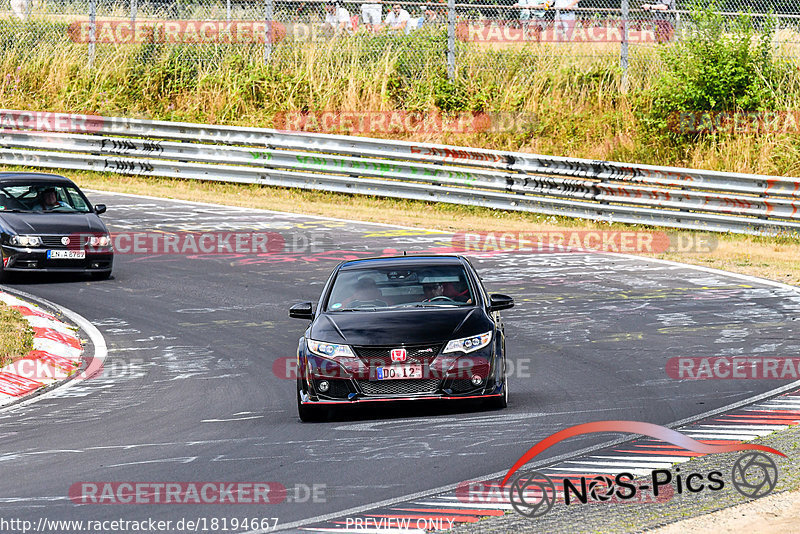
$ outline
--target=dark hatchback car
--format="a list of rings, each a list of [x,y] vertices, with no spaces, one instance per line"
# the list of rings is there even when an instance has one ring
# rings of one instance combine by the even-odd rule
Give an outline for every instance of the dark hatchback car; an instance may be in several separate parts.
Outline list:
[[[462,256],[405,256],[341,262],[328,278],[315,312],[311,302],[296,304],[289,311],[290,317],[312,320],[298,346],[297,406],[302,421],[316,420],[332,407],[370,402],[401,401],[429,399],[478,399],[495,408],[506,408],[508,398],[504,328],[498,311],[514,306],[513,298],[503,295],[488,295],[470,262]]]
[[[15,272],[30,272],[89,273],[94,279],[107,279],[112,272],[113,256],[111,238],[105,225],[98,216],[106,210],[105,205],[100,204],[93,206],[73,181],[61,176],[37,173],[0,173],[0,245],[2,249],[2,266],[0,270],[0,280]]]

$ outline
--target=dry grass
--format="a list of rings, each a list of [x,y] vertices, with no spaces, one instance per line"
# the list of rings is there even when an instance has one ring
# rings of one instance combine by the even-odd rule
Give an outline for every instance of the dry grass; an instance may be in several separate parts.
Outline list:
[[[106,175],[96,173],[68,172],[82,187],[120,192],[307,214],[449,231],[530,231],[630,229],[634,227],[619,224],[609,225],[588,221],[558,218],[526,213],[500,211],[491,209],[414,201],[385,199],[270,187],[152,178]],[[717,248],[709,253],[672,253],[643,255],[757,276],[794,285],[800,285],[800,243],[786,239],[733,235],[717,235]],[[695,232],[661,229],[657,230],[685,236],[697,235]],[[113,205],[108,209],[113,213]]]
[[[199,47],[98,46],[97,68],[88,68],[85,45],[71,43],[11,48],[0,54],[0,104],[3,108],[69,112],[272,128],[279,113],[308,110],[343,112],[404,110],[436,112],[441,109],[503,112],[536,118],[514,131],[472,134],[440,133],[355,133],[363,135],[598,159],[795,176],[800,170],[800,143],[796,132],[714,138],[679,150],[665,148],[661,142],[643,135],[637,117],[650,106],[645,95],[659,66],[657,46],[632,47],[629,94],[620,92],[621,75],[616,52],[587,51],[582,43],[522,47],[518,50],[490,51],[463,43],[458,55],[458,83],[452,88],[441,88],[444,60],[440,44],[432,34],[428,40],[411,41],[358,37],[275,47],[270,65],[261,64],[262,46],[211,49]],[[787,89],[778,108],[800,109],[800,95]],[[196,57],[210,57],[210,62],[196,62]]]
[[[0,367],[7,365],[27,355],[33,349],[33,332],[29,324],[18,311],[13,309],[6,304],[0,303]]]

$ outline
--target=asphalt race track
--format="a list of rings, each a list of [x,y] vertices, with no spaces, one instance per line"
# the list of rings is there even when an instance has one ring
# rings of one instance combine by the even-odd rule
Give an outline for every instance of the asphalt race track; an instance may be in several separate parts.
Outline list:
[[[583,253],[493,254],[471,256],[489,291],[514,295],[518,306],[504,313],[509,357],[512,361],[510,408],[494,413],[469,404],[382,406],[346,412],[326,423],[302,424],[296,414],[294,381],[281,376],[276,360],[293,356],[306,323],[287,317],[288,306],[298,301],[315,300],[332,267],[341,259],[373,256],[396,251],[446,251],[451,239],[445,234],[217,206],[207,206],[90,192],[92,202],[109,204],[106,220],[112,231],[231,231],[264,230],[279,233],[297,252],[262,255],[116,255],[113,280],[96,282],[83,278],[26,278],[9,285],[72,309],[98,326],[110,348],[105,373],[16,411],[0,412],[0,517],[33,520],[171,520],[207,518],[279,518],[279,526],[508,469],[529,447],[547,435],[574,424],[604,419],[624,419],[666,424],[739,401],[789,382],[774,380],[675,380],[666,375],[665,362],[673,356],[796,356],[800,347],[800,296],[792,291],[735,277],[631,257]],[[272,481],[289,488],[288,501],[272,505],[190,504],[76,505],[67,497],[71,485],[83,481]],[[609,439],[607,435],[568,440],[546,452],[552,457]],[[309,237],[316,245],[301,250]]]

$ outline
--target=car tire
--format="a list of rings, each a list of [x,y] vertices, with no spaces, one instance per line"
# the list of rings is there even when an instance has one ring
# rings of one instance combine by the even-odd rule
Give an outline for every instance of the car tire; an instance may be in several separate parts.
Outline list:
[[[324,408],[305,405],[301,404],[301,396],[300,392],[302,388],[302,384],[300,378],[297,381],[297,403],[298,415],[302,422],[317,422],[325,420],[327,415],[327,410]]]
[[[502,389],[502,395],[499,397],[494,397],[487,400],[486,403],[487,406],[492,409],[498,410],[507,408],[508,404],[509,391],[508,380],[507,375],[504,374],[504,379]]]
[[[91,278],[94,280],[108,280],[111,276],[111,271],[107,271],[109,272],[97,272],[91,273]]]

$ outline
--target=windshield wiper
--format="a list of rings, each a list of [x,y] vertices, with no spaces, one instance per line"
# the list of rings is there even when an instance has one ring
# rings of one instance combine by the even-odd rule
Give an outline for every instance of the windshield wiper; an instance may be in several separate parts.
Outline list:
[[[438,304],[434,303],[411,303],[395,306],[392,308],[408,308],[412,307],[419,308],[427,308],[450,307],[457,307],[457,305],[449,303]]]

